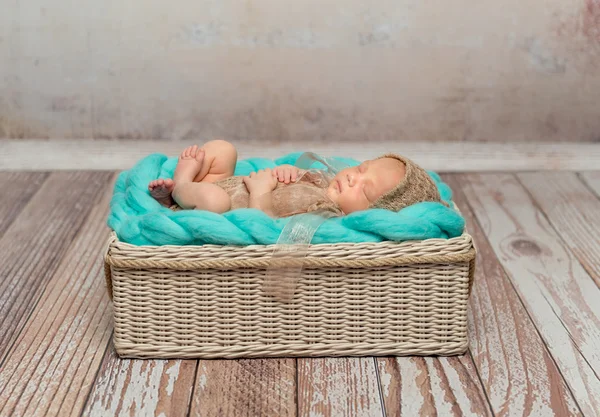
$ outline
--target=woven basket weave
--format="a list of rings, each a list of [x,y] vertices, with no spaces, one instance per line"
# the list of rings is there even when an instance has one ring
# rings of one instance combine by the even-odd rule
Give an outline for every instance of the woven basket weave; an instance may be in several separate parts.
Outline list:
[[[114,304],[114,345],[120,357],[143,358],[229,358],[313,356],[446,355],[462,354],[467,348],[467,304],[474,272],[475,252],[471,236],[466,233],[454,239],[432,239],[424,241],[312,245],[303,263],[302,277],[297,283],[291,302],[277,301],[263,292],[262,285],[274,246],[136,246],[120,242],[113,231],[109,237],[105,260],[107,285]]]

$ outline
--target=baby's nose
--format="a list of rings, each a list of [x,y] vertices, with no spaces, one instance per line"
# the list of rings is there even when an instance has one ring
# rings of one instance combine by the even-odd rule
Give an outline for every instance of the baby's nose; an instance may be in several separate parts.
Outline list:
[[[347,174],[347,176],[348,182],[350,187],[353,187],[354,185],[354,176],[350,174]]]

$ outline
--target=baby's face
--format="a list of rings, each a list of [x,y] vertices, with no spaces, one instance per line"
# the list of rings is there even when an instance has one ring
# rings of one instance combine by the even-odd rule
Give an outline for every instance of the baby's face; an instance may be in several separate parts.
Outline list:
[[[356,167],[347,168],[339,172],[331,182],[327,190],[328,197],[338,205],[345,214],[368,209],[371,204],[398,185],[404,177],[405,173],[405,167],[402,162],[394,158],[381,158],[379,159],[366,161]]]

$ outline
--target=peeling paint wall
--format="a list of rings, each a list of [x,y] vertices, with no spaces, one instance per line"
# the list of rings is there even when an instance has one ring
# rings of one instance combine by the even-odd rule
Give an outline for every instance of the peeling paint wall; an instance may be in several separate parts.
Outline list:
[[[169,4],[162,0],[103,1],[67,0],[19,2],[0,0],[0,137],[143,138],[186,140],[216,136],[240,140],[262,139],[277,141],[336,138],[359,142],[370,138],[396,140],[569,141],[600,141],[600,0],[493,0],[467,1],[382,0],[374,3],[355,0],[308,0],[288,2],[277,0],[197,0]]]

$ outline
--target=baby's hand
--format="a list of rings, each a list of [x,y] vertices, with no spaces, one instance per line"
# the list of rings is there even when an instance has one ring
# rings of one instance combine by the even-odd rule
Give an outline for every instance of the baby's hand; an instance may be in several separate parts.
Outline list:
[[[297,178],[299,172],[299,168],[288,164],[284,164],[286,165],[281,165],[276,167],[273,171],[273,175],[277,178],[279,182],[284,182],[289,185],[290,182],[295,182]]]
[[[274,190],[277,185],[277,178],[273,174],[272,169],[266,168],[268,169],[261,170],[257,172],[253,172],[248,176],[244,177],[243,180],[250,194],[263,194],[268,193]]]

